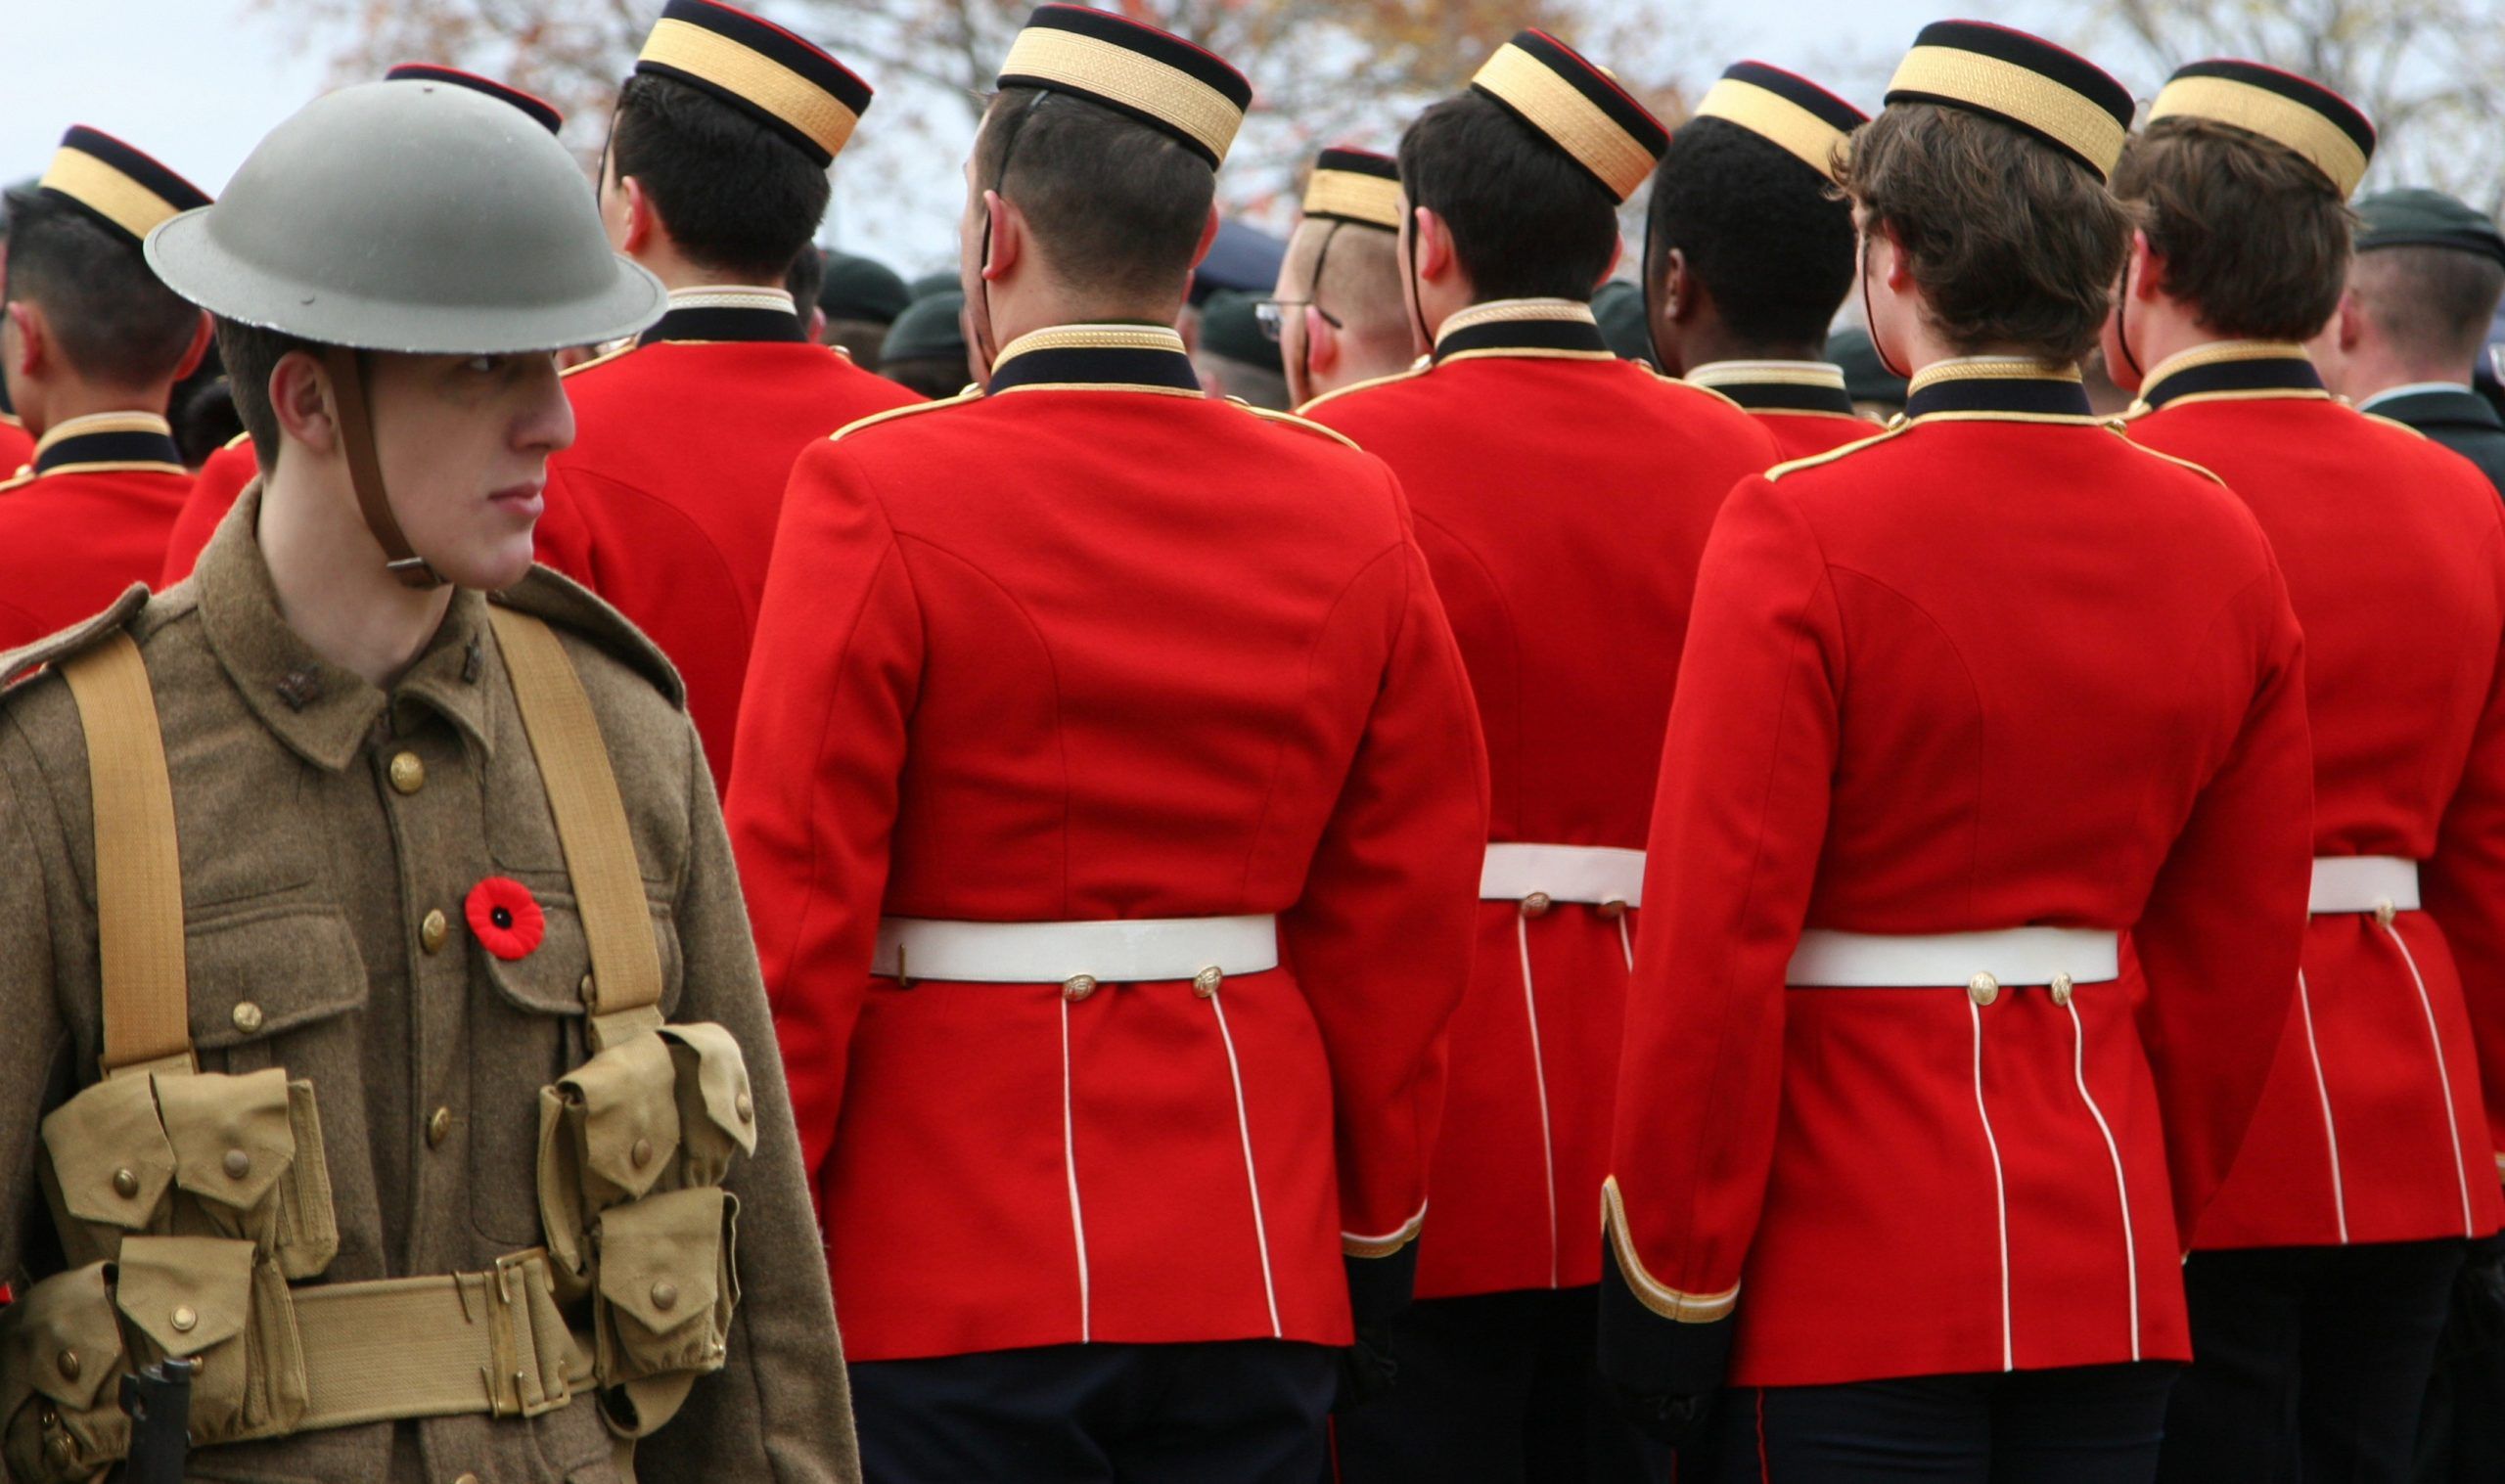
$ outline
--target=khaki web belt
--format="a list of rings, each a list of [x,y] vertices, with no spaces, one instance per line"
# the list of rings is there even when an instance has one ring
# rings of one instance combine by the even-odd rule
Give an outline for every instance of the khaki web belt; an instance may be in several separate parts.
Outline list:
[[[590,1382],[592,1346],[569,1331],[556,1306],[545,1252],[534,1249],[503,1259],[489,1272],[292,1287],[290,1293],[310,1396],[299,1431],[419,1417],[472,1414],[531,1417],[563,1406]],[[77,706],[89,753],[96,856],[105,1075],[197,1070],[189,1030],[179,853],[171,789],[159,717],[141,652],[128,634],[117,633],[60,666]],[[588,697],[555,634],[537,618],[493,607],[490,615],[548,796],[588,940],[594,977],[587,1007],[595,1049],[660,1023],[660,963],[625,812]]]

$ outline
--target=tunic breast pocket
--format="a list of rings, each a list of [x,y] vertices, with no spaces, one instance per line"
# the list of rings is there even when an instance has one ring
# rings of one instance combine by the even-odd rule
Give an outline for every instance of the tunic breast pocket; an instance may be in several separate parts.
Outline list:
[[[517,959],[500,959],[473,943],[489,994],[476,997],[470,1058],[472,1084],[469,1124],[473,1225],[481,1237],[514,1248],[541,1242],[537,1193],[539,1092],[580,1064],[588,1056],[583,1027],[591,963],[581,920],[572,893],[521,877],[542,908],[544,930],[538,945]],[[660,960],[663,1016],[674,1013],[683,985],[681,952],[669,904],[648,900]]]

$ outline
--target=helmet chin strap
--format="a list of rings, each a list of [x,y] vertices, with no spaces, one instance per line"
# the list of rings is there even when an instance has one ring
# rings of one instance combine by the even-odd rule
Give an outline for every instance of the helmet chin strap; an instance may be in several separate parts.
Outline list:
[[[1424,347],[1421,354],[1433,355],[1435,349],[1435,337],[1426,324],[1423,303],[1423,288],[1417,269],[1418,229],[1416,219],[1416,207],[1411,204],[1405,237],[1404,269],[1408,282],[1410,306],[1420,344]]]
[[[2125,274],[2116,308],[2116,342],[2128,369],[2145,387],[2146,372],[2131,342],[2128,306],[2133,296],[2130,265],[2126,259]]]
[[[347,460],[351,481],[363,519],[387,556],[387,569],[405,587],[424,591],[443,585],[444,579],[414,552],[393,516],[386,494],[374,434],[369,403],[356,352],[347,346],[323,346],[323,360],[332,383],[342,448]]]

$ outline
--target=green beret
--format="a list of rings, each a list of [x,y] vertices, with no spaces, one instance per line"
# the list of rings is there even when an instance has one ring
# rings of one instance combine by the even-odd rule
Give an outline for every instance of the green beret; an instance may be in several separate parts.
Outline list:
[[[1637,284],[1622,280],[1613,280],[1602,285],[1592,298],[1592,308],[1605,340],[1613,352],[1622,359],[1656,365],[1643,291]]]
[[[962,292],[952,289],[914,299],[893,321],[881,350],[883,364],[908,359],[954,357],[963,361],[969,351],[961,321],[965,300]]]
[[[1210,293],[1203,304],[1198,344],[1207,353],[1284,375],[1283,353],[1280,343],[1263,333],[1255,309],[1262,296],[1242,291],[1222,290]]]
[[[908,291],[910,298],[916,302],[936,294],[962,292],[960,274],[954,268],[928,273],[911,280]]]
[[[1907,380],[1895,376],[1885,368],[1866,329],[1851,327],[1835,332],[1830,337],[1827,349],[1828,360],[1844,370],[1848,395],[1855,403],[1870,403],[1902,408],[1910,391]]]
[[[891,324],[910,302],[912,297],[902,277],[875,259],[832,249],[826,253],[817,305],[831,319]]]
[[[2427,188],[2405,188],[2377,193],[2358,202],[2355,208],[2362,222],[2354,245],[2359,251],[2401,246],[2427,246],[2450,247],[2505,262],[2505,242],[2494,220],[2449,195]]]

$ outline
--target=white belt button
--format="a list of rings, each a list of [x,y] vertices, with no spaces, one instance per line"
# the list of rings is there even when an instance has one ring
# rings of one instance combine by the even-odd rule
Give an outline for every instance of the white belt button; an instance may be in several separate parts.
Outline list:
[[[2050,982],[2051,995],[2056,1007],[2068,1007],[2072,1003],[2073,993],[2073,981],[2072,976],[2066,973],[2057,973]]]
[[[1084,1001],[1095,992],[1099,982],[1091,974],[1077,974],[1064,981],[1063,992],[1065,1000],[1073,1003]]]
[[[1969,985],[1970,998],[1977,1007],[1990,1007],[1998,997],[2000,987],[1995,977],[1986,971],[1973,975]]]

